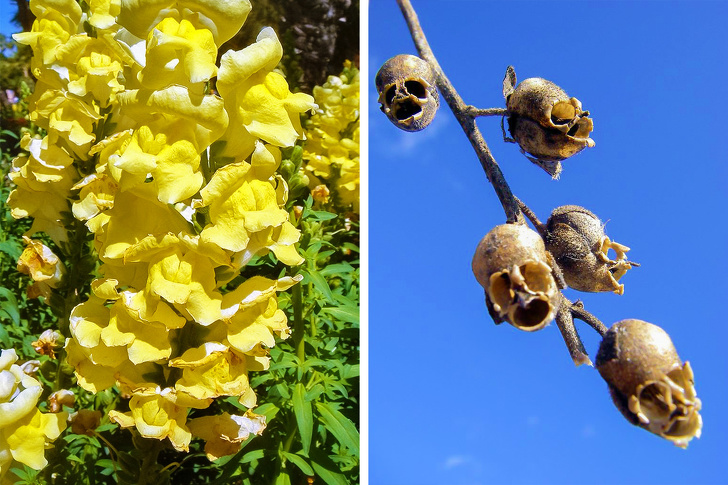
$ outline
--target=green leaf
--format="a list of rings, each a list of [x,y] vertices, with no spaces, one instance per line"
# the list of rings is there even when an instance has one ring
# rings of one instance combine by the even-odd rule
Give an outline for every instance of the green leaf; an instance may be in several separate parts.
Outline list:
[[[6,315],[16,326],[20,323],[20,316],[17,299],[11,290],[0,286],[0,316]]]
[[[255,408],[255,413],[261,415],[265,415],[267,422],[270,422],[276,415],[281,409],[273,403],[269,403],[265,403]]]
[[[314,472],[310,465],[305,461],[305,459],[295,454],[287,452],[283,452],[284,457],[288,460],[294,464],[305,474],[309,476],[313,476]]]
[[[322,384],[315,384],[313,388],[306,393],[305,398],[307,401],[311,401],[316,400],[325,390]]]
[[[340,374],[341,378],[346,379],[360,376],[360,367],[358,363],[354,365],[345,365],[342,370]]]
[[[325,276],[329,276],[335,274],[346,274],[352,272],[354,269],[354,267],[347,263],[339,263],[335,264],[331,264],[321,269],[320,273]]]
[[[321,478],[328,485],[349,485],[349,482],[344,475],[338,472],[338,466],[324,453],[318,450],[314,450],[311,455],[312,460],[311,464],[317,476]]]
[[[279,475],[277,476],[275,481],[275,485],[291,485],[291,482],[290,477],[285,471],[281,471]]]
[[[354,306],[341,306],[339,307],[325,307],[321,310],[340,320],[346,322],[355,324],[359,324],[360,320],[360,315],[359,308]]]
[[[313,220],[318,221],[325,221],[329,220],[334,219],[339,216],[337,214],[324,211],[320,211],[308,210],[304,216]]]
[[[334,299],[330,288],[325,278],[321,274],[320,272],[314,271],[315,272],[302,271],[305,277],[312,282],[314,286],[329,302],[334,303]]]
[[[359,433],[354,424],[346,417],[342,413],[335,409],[327,403],[321,402],[316,402],[317,409],[320,414],[320,420],[325,427],[335,436],[339,443],[353,451],[357,456],[359,453]]]
[[[306,389],[304,384],[298,383],[295,388],[293,395],[293,403],[294,411],[300,435],[304,454],[308,454],[311,444],[313,428],[313,419],[311,402],[305,399]]]
[[[17,261],[20,257],[23,251],[23,247],[17,240],[13,240],[0,241],[0,252],[7,254],[13,261]]]
[[[240,463],[248,463],[254,460],[258,460],[264,457],[264,450],[257,449],[259,450],[253,450],[245,454],[243,458],[240,461]]]

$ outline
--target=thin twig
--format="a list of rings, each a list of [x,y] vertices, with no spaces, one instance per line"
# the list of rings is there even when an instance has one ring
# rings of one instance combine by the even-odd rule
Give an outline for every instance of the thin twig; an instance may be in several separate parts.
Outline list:
[[[473,106],[468,106],[465,112],[468,116],[475,117],[498,116],[504,116],[508,114],[508,110],[504,108],[494,108],[480,109]]]
[[[429,63],[436,78],[437,87],[463,129],[475,150],[479,160],[504,209],[508,222],[516,222],[520,211],[513,195],[500,169],[477,126],[474,117],[468,113],[468,106],[463,101],[446,76],[436,59],[425,37],[416,14],[409,0],[397,0],[401,10],[410,30],[413,40],[421,58]]]
[[[571,307],[571,312],[574,317],[579,319],[585,322],[597,331],[602,337],[606,334],[608,330],[606,326],[595,316],[586,310],[585,310],[581,301],[576,301]]]
[[[542,223],[531,209],[524,203],[520,199],[516,198],[516,202],[520,210],[531,222],[541,237],[545,238],[547,233],[546,226]]]
[[[594,366],[587,353],[576,329],[574,325],[572,313],[572,303],[561,294],[561,300],[558,312],[557,311],[556,322],[558,327],[566,344],[572,359],[574,363],[577,367],[583,364]]]

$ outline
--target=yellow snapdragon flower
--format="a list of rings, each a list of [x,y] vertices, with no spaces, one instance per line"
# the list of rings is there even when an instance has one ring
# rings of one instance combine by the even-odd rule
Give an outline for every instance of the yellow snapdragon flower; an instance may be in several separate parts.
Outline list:
[[[309,187],[314,191],[320,184],[326,184],[334,195],[334,202],[342,206],[350,207],[358,213],[359,195],[359,71],[347,61],[344,71],[340,76],[329,76],[323,86],[315,86],[313,92],[318,108],[305,126],[308,139],[304,147],[305,172],[309,179]]]
[[[25,373],[16,363],[18,358],[15,350],[1,350],[0,357],[0,481],[10,468],[14,460],[37,470],[43,469],[47,463],[44,453],[46,445],[57,438],[66,426],[67,413],[41,413],[36,406],[43,391],[41,383],[33,377]]]
[[[239,450],[242,442],[248,439],[251,434],[261,435],[267,423],[265,417],[248,411],[243,416],[225,413],[217,416],[208,416],[194,419],[189,422],[189,428],[193,435],[206,441],[205,450],[207,457],[212,461],[216,460],[223,456],[234,454]]]

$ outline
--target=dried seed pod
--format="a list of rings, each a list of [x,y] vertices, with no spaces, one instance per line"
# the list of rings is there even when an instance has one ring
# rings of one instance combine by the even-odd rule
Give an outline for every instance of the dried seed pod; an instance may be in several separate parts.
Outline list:
[[[589,112],[583,110],[581,102],[576,98],[568,96],[565,91],[550,81],[540,78],[530,78],[523,81],[512,90],[504,88],[508,112],[509,130],[513,139],[518,143],[522,151],[536,158],[531,160],[538,164],[555,178],[562,168],[558,162],[575,154],[587,147],[595,146],[589,135],[593,129],[593,120],[588,117]],[[512,69],[507,72],[508,86],[515,81],[515,74]]]
[[[624,286],[617,281],[630,269],[638,264],[626,260],[626,253],[630,248],[610,240],[604,233],[604,225],[598,217],[583,207],[572,205],[568,205],[555,208],[546,224],[547,232],[545,240],[547,250],[551,253],[562,271],[565,280],[568,286],[579,291],[592,292],[612,291],[621,295],[624,291]],[[616,252],[615,258],[611,259],[608,254],[610,248]]]
[[[596,366],[600,374],[608,384],[613,401],[622,414],[632,423],[673,442],[677,446],[684,448],[693,437],[701,437],[702,419],[699,413],[701,401],[696,397],[693,374],[689,363],[681,361],[668,334],[658,326],[639,320],[629,319],[615,323],[604,336],[597,355]]]
[[[472,267],[475,277],[485,290],[486,302],[490,313],[496,323],[505,321],[522,330],[531,331],[539,330],[553,320],[558,309],[560,293],[554,276],[552,259],[545,249],[543,241],[537,233],[524,225],[516,224],[505,224],[494,227],[480,242],[472,261]]]
[[[386,61],[377,73],[375,82],[379,97],[380,108],[397,127],[406,131],[420,131],[430,124],[434,117],[439,106],[439,99],[435,83],[434,75],[428,63],[420,58],[412,55],[400,54]]]

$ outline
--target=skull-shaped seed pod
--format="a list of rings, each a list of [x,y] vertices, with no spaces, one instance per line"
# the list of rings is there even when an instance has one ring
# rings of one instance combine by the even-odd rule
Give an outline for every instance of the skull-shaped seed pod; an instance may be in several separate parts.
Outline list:
[[[700,415],[701,401],[696,397],[693,374],[689,363],[681,361],[668,334],[658,326],[637,319],[629,319],[615,323],[604,336],[597,355],[596,366],[600,374],[607,383],[614,403],[628,421],[670,441],[683,449],[693,437],[701,437],[702,419]]]
[[[439,106],[439,99],[435,83],[434,75],[428,63],[422,59],[412,55],[402,54],[394,57],[385,62],[376,75],[375,83],[379,96],[380,107],[393,124],[402,130],[414,132],[422,130],[431,123]]]
[[[472,261],[472,267],[474,275],[485,291],[486,302],[489,312],[496,323],[505,321],[522,330],[529,331],[539,330],[553,320],[558,309],[560,292],[553,271],[553,260],[546,250],[542,239],[536,232],[524,225],[516,224],[503,224],[495,227],[480,241]]]
[[[596,215],[581,206],[568,205],[555,208],[546,224],[547,233],[545,238],[546,248],[553,256],[561,271],[568,286],[579,291],[592,292],[610,291],[621,295],[624,291],[624,285],[617,282],[630,269],[638,264],[626,260],[626,253],[631,248],[610,240],[604,233],[604,225]],[[614,259],[610,258],[608,253],[610,249],[615,251]]]
[[[509,129],[511,136],[520,146],[522,151],[533,156],[533,162],[541,166],[555,179],[562,169],[558,162],[575,154],[587,147],[594,147],[594,142],[589,136],[594,127],[588,111],[583,111],[580,100],[568,96],[565,91],[550,81],[540,78],[528,78],[515,87],[515,72],[509,67],[504,84],[504,92],[508,113]]]

